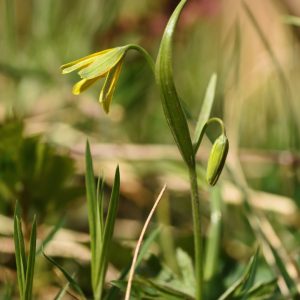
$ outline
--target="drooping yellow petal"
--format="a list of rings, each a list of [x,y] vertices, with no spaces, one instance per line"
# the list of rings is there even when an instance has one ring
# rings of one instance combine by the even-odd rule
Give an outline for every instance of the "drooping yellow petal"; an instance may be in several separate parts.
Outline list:
[[[116,86],[121,70],[123,62],[122,60],[112,69],[111,69],[107,75],[99,97],[99,101],[102,105],[105,112],[108,113],[109,111],[110,105]]]
[[[105,76],[101,76],[91,79],[83,79],[78,82],[74,85],[72,89],[72,93],[75,95],[78,95],[87,89],[99,79]]]
[[[112,49],[108,49],[98,52],[94,53],[79,59],[68,63],[61,66],[62,74],[66,74],[76,70],[81,69],[89,65],[93,62],[94,62],[96,58],[101,56],[113,50],[115,48],[110,48]]]
[[[113,68],[117,65],[124,56],[128,48],[128,46],[123,46],[125,47],[120,47],[114,48],[110,51],[106,53],[105,54],[95,58],[93,62],[88,66],[84,68],[78,73],[82,79],[83,78],[90,79],[101,76],[107,73]]]

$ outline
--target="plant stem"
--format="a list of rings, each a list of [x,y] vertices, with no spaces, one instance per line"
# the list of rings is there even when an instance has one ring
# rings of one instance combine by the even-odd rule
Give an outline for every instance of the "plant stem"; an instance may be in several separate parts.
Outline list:
[[[191,190],[192,210],[193,218],[194,244],[195,266],[196,288],[196,300],[202,300],[203,288],[203,273],[202,250],[202,235],[201,231],[200,212],[200,202],[198,188],[196,169],[196,167],[189,167],[189,171]]]
[[[144,57],[148,64],[152,71],[154,75],[155,73],[155,64],[153,59],[151,55],[142,47],[136,44],[130,44],[130,49],[134,49],[138,51]]]

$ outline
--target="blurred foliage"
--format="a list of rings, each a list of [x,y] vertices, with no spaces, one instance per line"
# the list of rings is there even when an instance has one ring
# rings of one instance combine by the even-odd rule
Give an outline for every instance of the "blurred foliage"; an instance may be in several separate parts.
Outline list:
[[[19,200],[27,219],[32,212],[38,212],[39,218],[44,219],[50,216],[57,212],[62,212],[69,206],[70,202],[75,200],[83,194],[83,188],[79,186],[74,177],[75,173],[74,162],[69,156],[58,153],[55,148],[51,145],[42,141],[41,136],[24,136],[24,127],[22,121],[15,119],[10,119],[0,125],[0,137],[1,141],[0,146],[0,197],[1,211],[11,212],[17,198]]]

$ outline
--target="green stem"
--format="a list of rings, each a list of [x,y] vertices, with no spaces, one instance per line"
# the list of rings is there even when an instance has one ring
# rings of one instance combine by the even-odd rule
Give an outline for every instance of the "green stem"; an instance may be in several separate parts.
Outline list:
[[[211,281],[215,276],[217,272],[217,269],[219,257],[220,241],[221,230],[222,214],[222,208],[221,194],[220,188],[216,187],[211,190],[210,204],[211,206],[211,214],[210,218],[211,222],[207,238],[206,245],[205,258],[204,277],[204,281],[207,282]]]
[[[134,49],[138,51],[146,60],[153,73],[154,75],[155,73],[155,63],[151,55],[142,47],[138,45],[134,44],[130,44],[129,50],[130,49]]]
[[[222,120],[222,119],[216,117],[212,117],[214,118],[210,118],[206,123],[206,126],[214,122],[219,124],[222,132],[222,134],[226,135],[226,132],[224,124]]]
[[[196,169],[194,166],[193,168],[189,168],[189,172],[191,188],[192,211],[193,217],[194,241],[195,266],[196,286],[196,300],[202,300],[203,294],[203,273],[202,250],[202,237],[200,217],[200,203],[198,187]]]

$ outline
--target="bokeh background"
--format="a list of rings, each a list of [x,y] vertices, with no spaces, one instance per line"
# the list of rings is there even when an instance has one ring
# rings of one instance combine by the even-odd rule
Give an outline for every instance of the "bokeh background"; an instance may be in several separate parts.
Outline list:
[[[71,89],[78,78],[76,74],[61,76],[59,68],[62,64],[101,50],[130,43],[136,43],[145,47],[155,59],[164,27],[177,2],[173,0],[154,1],[150,0],[75,0],[71,1],[53,0],[0,0],[0,271],[0,286],[16,280],[13,252],[12,217],[16,198],[22,206],[25,226],[30,227],[33,214],[37,212],[40,238],[55,224],[63,218],[66,224],[46,250],[73,271],[87,276],[79,276],[86,293],[90,292],[88,284],[88,229],[84,184],[84,148],[87,137],[91,144],[96,174],[104,175],[109,193],[115,168],[119,163],[121,172],[121,198],[108,280],[115,279],[120,269],[129,262],[132,248],[155,197],[165,182],[169,190],[157,213],[155,221],[165,224],[167,234],[151,249],[172,267],[172,248],[174,244],[192,254],[192,229],[188,177],[165,121],[157,88],[151,71],[139,53],[130,52],[126,57],[109,116],[104,113],[98,102],[100,87],[99,82],[79,96],[72,96]],[[299,167],[300,133],[299,80],[300,72],[300,4],[295,0],[244,0],[189,0],[179,23],[174,44],[174,70],[178,91],[186,106],[192,131],[197,119],[210,76],[216,71],[218,77],[215,102],[212,115],[224,119],[230,144],[228,164],[217,188],[222,197],[224,215],[220,255],[220,273],[235,274],[238,263],[246,263],[253,251],[256,240],[243,213],[241,184],[250,187],[254,207],[270,222],[278,247],[284,247],[298,267],[300,239],[299,233],[300,177]],[[41,258],[38,263],[39,280],[35,281],[35,294],[52,299],[63,279],[52,270]],[[203,221],[205,228],[209,225],[210,197],[212,192],[203,179],[204,170],[211,145],[207,138],[199,151],[199,178],[203,203]],[[211,140],[218,134],[214,127],[208,134]],[[262,267],[261,276],[272,276]]]

